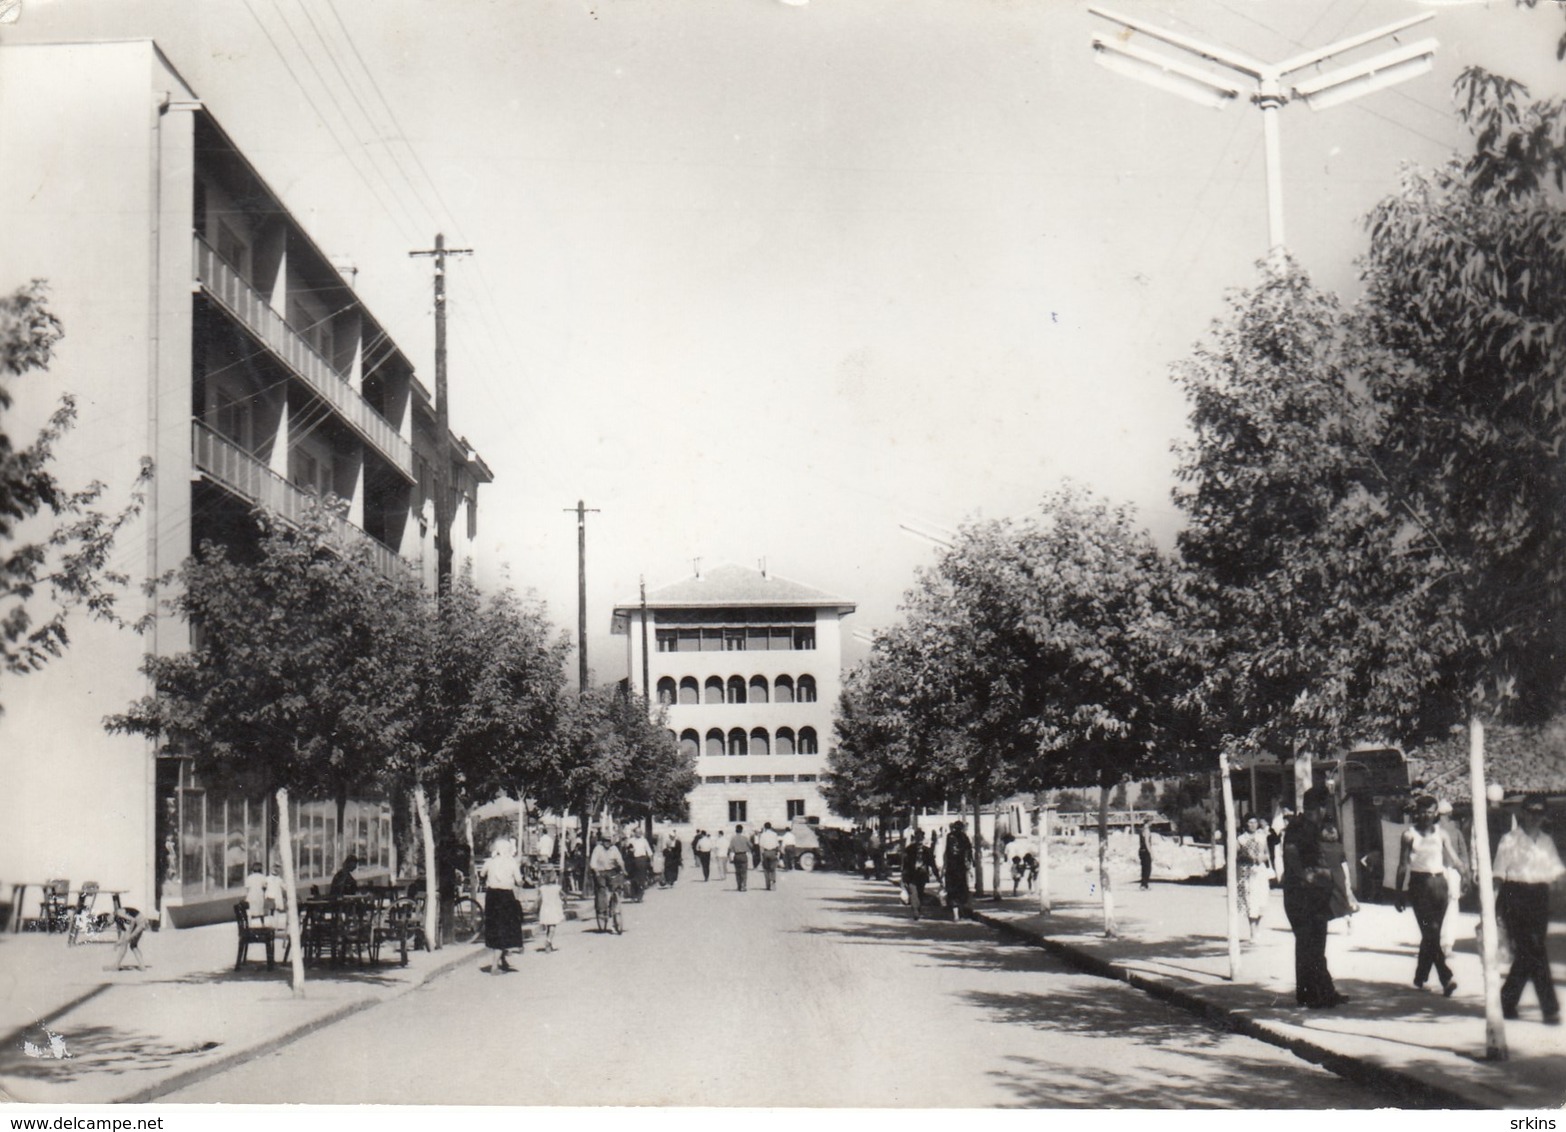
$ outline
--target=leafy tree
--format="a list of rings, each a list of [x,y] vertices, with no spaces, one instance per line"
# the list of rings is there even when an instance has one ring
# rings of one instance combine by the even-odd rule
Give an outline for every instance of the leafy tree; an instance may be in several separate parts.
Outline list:
[[[1372,375],[1369,389],[1388,419],[1377,451],[1391,487],[1413,520],[1405,553],[1422,566],[1429,581],[1421,595],[1438,659],[1436,694],[1426,698],[1413,730],[1416,736],[1438,736],[1454,719],[1466,717],[1470,736],[1470,773],[1477,837],[1485,835],[1485,726],[1504,710],[1523,723],[1537,723],[1560,711],[1566,696],[1566,464],[1566,221],[1559,194],[1566,185],[1566,102],[1531,102],[1524,86],[1472,68],[1457,81],[1459,107],[1475,137],[1473,155],[1436,171],[1408,173],[1400,192],[1382,202],[1371,217],[1371,248],[1363,267],[1366,329],[1411,364]],[[1483,923],[1488,1056],[1507,1056],[1494,958],[1494,912],[1487,853],[1478,858]]]
[[[208,543],[179,570],[179,590],[167,603],[194,628],[192,649],[174,656],[148,656],[142,667],[156,691],[105,722],[108,729],[160,739],[191,759],[204,780],[238,791],[276,791],[279,820],[286,827],[290,795],[335,801],[375,784],[384,772],[385,755],[407,743],[416,654],[407,649],[409,608],[405,590],[375,570],[362,543],[340,543],[324,507],[319,507],[296,529],[262,514],[262,536],[255,561],[242,560],[224,546]],[[303,993],[296,890],[289,894],[289,931],[293,941],[295,993]],[[287,836],[281,836],[286,881],[296,889]]]
[[[116,535],[143,509],[141,487],[151,475],[150,462],[144,459],[131,502],[116,514],[96,509],[106,487],[97,481],[80,490],[68,490],[50,471],[55,446],[76,421],[75,398],[66,394],[41,431],[26,445],[17,449],[4,428],[0,426],[0,671],[19,674],[39,669],[69,646],[68,621],[72,612],[82,608],[92,617],[118,624],[117,595],[130,579],[107,566]],[[0,414],[11,407],[12,395],[6,381],[46,369],[64,329],[46,305],[46,284],[38,280],[0,299]],[[54,524],[31,541],[18,542],[23,524],[41,514],[53,516]]]

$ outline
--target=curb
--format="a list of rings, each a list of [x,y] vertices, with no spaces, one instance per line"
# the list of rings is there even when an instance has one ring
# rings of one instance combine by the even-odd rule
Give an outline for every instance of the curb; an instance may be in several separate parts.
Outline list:
[[[1087,974],[1123,982],[1168,1003],[1195,1014],[1224,1029],[1274,1045],[1357,1084],[1395,1093],[1407,1099],[1407,1108],[1488,1110],[1492,1107],[1398,1069],[1346,1055],[1300,1037],[1283,1034],[1243,1012],[1220,1007],[1187,990],[1159,978],[1141,974],[1119,963],[1094,956],[1070,944],[1018,927],[983,912],[969,910],[969,916],[1003,935],[1046,951]]]
[[[108,1102],[133,1104],[150,1102],[177,1090],[213,1077],[242,1061],[267,1055],[297,1040],[378,1005],[398,999],[424,987],[474,958],[476,953],[466,950],[457,953],[457,948],[465,945],[453,945],[452,956],[435,964],[414,981],[385,997],[368,997],[344,1004],[322,1016],[303,1023],[252,1046],[232,1049],[224,1055]]]

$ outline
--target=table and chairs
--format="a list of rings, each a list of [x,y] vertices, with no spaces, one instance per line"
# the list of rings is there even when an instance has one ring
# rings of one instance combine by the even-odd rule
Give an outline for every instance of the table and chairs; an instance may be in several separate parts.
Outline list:
[[[353,959],[361,966],[379,963],[383,950],[397,955],[402,966],[407,964],[408,951],[422,943],[423,901],[400,896],[395,890],[387,887],[335,898],[314,895],[299,902],[301,948],[305,964],[344,964]],[[240,933],[240,952],[235,964],[238,970],[247,951],[246,932],[268,931],[275,937],[279,930],[274,927],[258,928],[240,920],[240,906],[236,904],[236,919]],[[250,942],[265,945],[265,939],[257,934]]]
[[[113,942],[116,937],[116,925],[123,911],[121,899],[126,890],[103,889],[96,881],[86,881],[73,890],[68,879],[59,878],[40,882],[19,882],[11,884],[11,900],[8,930],[12,932],[36,931],[51,934],[64,934],[68,946],[89,942]],[[112,911],[98,911],[97,901],[106,897],[112,900]],[[35,914],[29,915],[29,905],[34,888],[38,890]]]

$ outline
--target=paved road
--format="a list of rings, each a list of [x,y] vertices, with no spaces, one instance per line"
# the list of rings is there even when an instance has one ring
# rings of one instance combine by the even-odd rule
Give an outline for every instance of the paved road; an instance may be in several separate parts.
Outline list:
[[[785,874],[775,892],[690,881],[688,872],[678,885],[627,908],[627,934],[600,937],[589,922],[567,923],[556,954],[528,951],[514,975],[482,973],[479,959],[427,987],[165,1098],[169,1101],[562,1105],[1179,1107],[1368,1109],[1396,1103],[1256,1041],[1215,1031],[1129,987],[1071,972],[1038,949],[1004,943],[981,925],[909,919],[891,887],[837,874]]]

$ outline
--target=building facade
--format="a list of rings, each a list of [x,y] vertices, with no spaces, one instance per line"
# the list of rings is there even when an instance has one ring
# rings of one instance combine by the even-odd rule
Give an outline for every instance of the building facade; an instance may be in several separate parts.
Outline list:
[[[0,46],[0,105],[27,111],[0,116],[0,287],[47,279],[50,305],[67,331],[48,374],[14,382],[18,409],[8,423],[18,437],[66,391],[79,398],[79,422],[55,449],[61,478],[71,484],[102,480],[109,504],[127,500],[142,455],[156,468],[143,512],[116,542],[114,566],[135,578],[165,576],[207,539],[233,545],[256,539],[255,506],[297,520],[314,495],[340,499],[339,535],[369,545],[379,569],[435,578],[432,468],[449,461],[456,565],[471,561],[479,485],[493,479],[484,462],[456,435],[438,436],[432,400],[413,364],[153,42]],[[230,905],[249,865],[272,855],[271,800],[225,797],[204,787],[186,761],[141,739],[105,734],[101,720],[149,691],[138,669],[144,651],[166,656],[190,647],[189,627],[149,601],[152,625],[144,635],[81,620],[67,654],[40,672],[5,682],[0,729],[1,878],[36,882],[53,877],[95,881],[178,926]],[[293,819],[301,878],[328,877],[347,850],[389,872],[396,868],[388,802],[354,798],[339,818],[336,805],[302,804]]]
[[[842,619],[856,609],[851,602],[757,570],[728,564],[647,594],[646,601],[617,605],[614,611],[614,632],[626,636],[628,681],[634,693],[642,694],[644,666],[651,701],[666,707],[669,728],[683,749],[695,757],[698,782],[690,798],[689,823],[699,828],[783,826],[796,817],[831,819],[819,789],[841,689]]]

